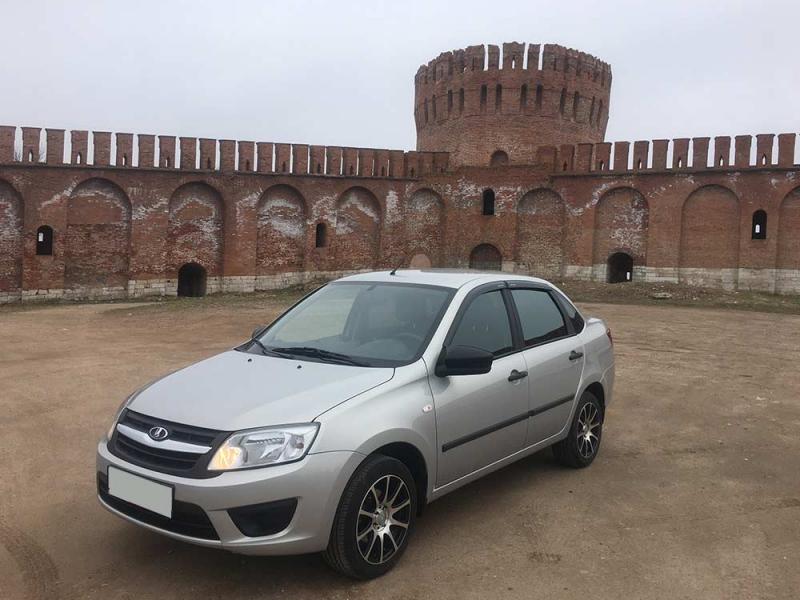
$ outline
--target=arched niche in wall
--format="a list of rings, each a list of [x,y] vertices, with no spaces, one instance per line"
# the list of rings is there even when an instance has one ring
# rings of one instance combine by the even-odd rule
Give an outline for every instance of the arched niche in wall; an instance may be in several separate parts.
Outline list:
[[[222,275],[224,235],[224,207],[222,197],[218,191],[206,183],[192,182],[183,185],[174,191],[169,200],[169,216],[168,239],[169,270],[176,278],[179,268],[188,263],[194,263],[205,268],[208,276],[214,277]]]
[[[469,268],[478,270],[499,271],[502,267],[502,254],[498,248],[491,244],[485,243],[477,245],[471,252],[469,259]]]
[[[778,220],[776,291],[782,293],[800,293],[800,284],[797,279],[800,275],[800,186],[785,196],[781,202],[779,209]]]
[[[406,243],[408,248],[424,253],[434,265],[441,265],[443,245],[445,212],[443,199],[431,189],[425,188],[416,191],[408,198],[405,223],[406,229]]]
[[[616,253],[623,252],[632,258],[633,266],[642,266],[646,265],[649,222],[649,206],[647,201],[638,190],[628,187],[619,187],[611,190],[602,195],[595,208],[595,223],[593,241],[593,264],[595,268],[608,270],[609,258]],[[601,278],[607,279],[607,275]]]
[[[23,205],[22,198],[10,183],[0,179],[0,292],[14,291],[20,289],[22,276],[23,238]]]
[[[730,189],[717,185],[707,185],[696,190],[688,196],[682,207],[679,270],[679,281],[689,284],[731,288],[736,286],[738,276],[740,224],[740,209],[737,196]]]
[[[338,199],[336,204],[335,239],[336,266],[343,270],[360,270],[373,268],[378,264],[380,247],[380,233],[382,218],[380,203],[372,192],[362,187],[352,187],[345,191]]]
[[[565,217],[565,203],[559,194],[552,190],[543,188],[530,191],[520,199],[517,209],[517,263],[519,268],[531,275],[542,277],[557,277],[561,275],[563,266],[563,248]]]
[[[307,209],[305,200],[298,190],[288,185],[276,185],[266,190],[258,201],[258,232],[256,257],[257,275],[265,275],[289,272],[298,272],[303,270],[307,228]]]
[[[93,178],[80,183],[71,193],[67,202],[67,226],[64,238],[64,284],[66,288],[78,288],[127,287],[130,255],[131,203],[124,191],[116,184],[105,179]]]

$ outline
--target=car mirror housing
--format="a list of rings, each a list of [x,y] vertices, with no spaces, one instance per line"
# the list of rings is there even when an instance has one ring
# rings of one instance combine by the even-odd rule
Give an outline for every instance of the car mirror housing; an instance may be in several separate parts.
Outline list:
[[[435,374],[440,377],[460,375],[471,375],[488,373],[491,369],[493,358],[493,354],[485,350],[471,346],[452,346],[444,348],[440,356],[435,369]]]

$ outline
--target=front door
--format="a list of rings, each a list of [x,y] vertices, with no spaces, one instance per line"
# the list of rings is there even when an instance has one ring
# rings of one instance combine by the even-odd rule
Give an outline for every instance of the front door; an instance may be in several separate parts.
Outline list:
[[[459,345],[479,347],[493,353],[495,357],[490,372],[485,374],[430,378],[435,402],[438,448],[437,486],[444,485],[521,450],[525,441],[528,404],[528,384],[523,375],[526,368],[524,359],[519,351],[515,353],[511,325],[506,301],[501,289],[491,289],[466,300],[465,307],[457,318],[454,331],[448,336],[447,346]]]

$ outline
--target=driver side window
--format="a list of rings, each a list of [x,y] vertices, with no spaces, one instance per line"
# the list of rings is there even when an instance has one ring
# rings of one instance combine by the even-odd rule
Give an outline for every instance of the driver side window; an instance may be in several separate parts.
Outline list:
[[[450,344],[476,347],[488,351],[497,356],[510,352],[513,348],[513,342],[509,317],[501,291],[497,290],[484,293],[473,299],[463,314]]]

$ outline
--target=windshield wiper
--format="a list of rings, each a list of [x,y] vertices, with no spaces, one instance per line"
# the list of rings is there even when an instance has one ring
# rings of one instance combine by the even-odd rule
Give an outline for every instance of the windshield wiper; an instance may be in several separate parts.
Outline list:
[[[347,355],[317,348],[305,346],[298,346],[296,347],[277,347],[269,348],[269,350],[275,353],[286,355],[306,356],[314,358],[318,358],[324,361],[338,362],[355,366],[367,366],[366,364]]]
[[[258,345],[260,349],[262,354],[266,356],[278,356],[278,353],[276,351],[272,350],[263,344],[259,339],[252,337],[250,341]]]

